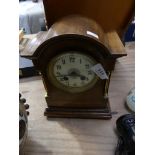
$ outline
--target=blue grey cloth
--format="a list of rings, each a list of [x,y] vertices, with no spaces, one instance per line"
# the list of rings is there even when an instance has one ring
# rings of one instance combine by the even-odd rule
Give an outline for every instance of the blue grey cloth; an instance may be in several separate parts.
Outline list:
[[[32,0],[27,1],[21,2],[19,4],[19,29],[24,28],[27,35],[28,34],[34,34],[40,31],[41,30],[40,19],[44,18],[45,17],[44,13],[44,9],[42,1],[40,1],[37,3],[32,2]]]

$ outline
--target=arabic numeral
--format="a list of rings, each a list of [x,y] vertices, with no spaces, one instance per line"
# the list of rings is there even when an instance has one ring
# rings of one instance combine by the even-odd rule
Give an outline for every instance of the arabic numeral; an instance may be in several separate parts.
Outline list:
[[[70,57],[69,59],[71,63],[75,62],[75,57]]]
[[[64,81],[64,78],[60,78],[60,81]]]
[[[92,71],[90,69],[88,72],[88,75],[92,75]]]
[[[57,75],[60,75],[60,72],[56,72]]]
[[[86,69],[89,69],[89,64],[85,64]]]
[[[76,87],[78,85],[75,83],[72,85]]]
[[[59,70],[61,69],[61,65],[58,65],[56,66],[58,71]]]
[[[63,60],[62,58],[62,64],[65,64],[66,63],[64,58]]]

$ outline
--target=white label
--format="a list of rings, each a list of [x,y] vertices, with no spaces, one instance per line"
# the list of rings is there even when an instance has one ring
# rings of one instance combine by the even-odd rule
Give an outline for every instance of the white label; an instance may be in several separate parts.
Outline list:
[[[108,77],[104,69],[101,64],[97,64],[95,65],[90,69],[99,77],[101,77],[99,78],[103,80],[104,79],[108,79]]]

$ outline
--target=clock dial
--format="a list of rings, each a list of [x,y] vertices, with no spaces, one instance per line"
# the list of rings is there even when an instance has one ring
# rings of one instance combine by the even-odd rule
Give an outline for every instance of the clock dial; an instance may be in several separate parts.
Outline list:
[[[74,92],[72,93],[81,92],[90,89],[97,81],[98,78],[97,77],[93,71],[91,71],[91,67],[95,65],[96,63],[96,61],[91,57],[87,55],[79,53],[80,52],[67,52],[57,56],[50,61],[48,68],[48,73],[47,71],[50,80],[52,83],[54,85],[59,88],[69,92]]]

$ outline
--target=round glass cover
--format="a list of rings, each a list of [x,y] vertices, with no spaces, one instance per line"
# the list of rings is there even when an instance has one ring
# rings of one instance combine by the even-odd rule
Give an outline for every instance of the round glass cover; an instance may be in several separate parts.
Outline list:
[[[91,69],[91,67],[95,65],[97,62],[91,57],[82,53],[78,52],[68,52],[58,55],[52,59],[51,60],[49,63],[47,72],[49,79],[53,85],[65,91],[73,93],[82,92],[87,90],[93,87],[95,83],[96,83],[98,79],[96,75]]]

